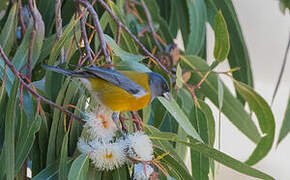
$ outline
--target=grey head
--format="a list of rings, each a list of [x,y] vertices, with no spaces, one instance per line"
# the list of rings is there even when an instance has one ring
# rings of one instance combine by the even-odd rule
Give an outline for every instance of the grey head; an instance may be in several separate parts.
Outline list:
[[[155,97],[162,96],[169,100],[171,99],[170,90],[167,81],[159,74],[154,72],[150,72],[149,74],[148,72],[149,79],[149,83],[151,91],[151,101],[154,100]]]

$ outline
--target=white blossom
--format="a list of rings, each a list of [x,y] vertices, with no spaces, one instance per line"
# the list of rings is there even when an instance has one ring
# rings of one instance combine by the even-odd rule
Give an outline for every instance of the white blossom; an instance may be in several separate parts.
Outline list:
[[[86,120],[86,122],[84,126],[86,132],[89,134],[90,138],[95,140],[95,139],[100,141],[107,142],[111,141],[115,134],[118,129],[112,119],[112,111],[104,107],[100,107],[96,113],[91,112],[86,114],[85,122]]]
[[[90,158],[95,166],[96,167],[101,170],[112,170],[121,166],[127,161],[126,156],[126,151],[125,153],[126,146],[125,142],[121,140],[114,143],[103,143],[96,140],[90,142],[90,146],[94,149],[93,150],[89,155]]]
[[[126,139],[126,140],[128,147],[128,155],[132,158],[141,161],[151,161],[153,157],[153,148],[152,143],[148,136],[143,133],[139,131],[132,134],[129,134]]]

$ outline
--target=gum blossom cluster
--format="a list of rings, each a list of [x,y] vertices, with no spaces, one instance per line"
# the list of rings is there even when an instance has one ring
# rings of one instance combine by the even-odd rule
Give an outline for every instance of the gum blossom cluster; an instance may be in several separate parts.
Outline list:
[[[137,162],[147,162],[152,160],[153,156],[153,150],[152,143],[147,135],[142,132],[138,131],[131,134],[127,134],[126,138],[120,137],[116,137],[116,133],[118,129],[113,121],[111,117],[113,112],[104,107],[100,107],[96,113],[91,112],[86,114],[86,122],[84,126],[84,131],[83,136],[79,138],[78,145],[78,149],[81,153],[88,154],[91,161],[97,169],[104,171],[112,170],[120,167],[126,163],[128,163],[132,161]],[[140,164],[135,164],[134,173],[135,179],[149,179],[150,174],[153,172],[153,168],[149,165],[146,165],[148,170],[144,175],[144,168],[139,168]]]

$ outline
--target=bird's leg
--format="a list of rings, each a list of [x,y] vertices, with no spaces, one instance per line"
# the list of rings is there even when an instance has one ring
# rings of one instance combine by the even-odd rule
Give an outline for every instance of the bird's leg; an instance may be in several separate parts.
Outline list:
[[[138,128],[139,130],[143,130],[143,123],[142,119],[136,111],[132,111],[131,113],[132,113],[133,118],[137,120],[138,122]]]
[[[120,115],[119,114],[119,119],[121,123],[122,129],[123,131],[128,132],[128,126],[127,128],[125,121],[128,120],[124,118]]]
[[[113,112],[112,116],[112,120],[113,120],[117,127],[120,131],[123,137],[126,138],[126,135],[125,134],[120,126],[119,121],[119,112]]]

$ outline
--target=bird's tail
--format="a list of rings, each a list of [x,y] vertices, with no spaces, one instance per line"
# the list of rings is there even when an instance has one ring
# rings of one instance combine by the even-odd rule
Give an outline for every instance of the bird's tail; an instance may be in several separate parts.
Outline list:
[[[81,72],[77,72],[66,69],[64,69],[54,66],[42,65],[43,68],[47,70],[55,72],[66,75],[66,76],[79,77],[86,77],[87,75],[85,73]]]

